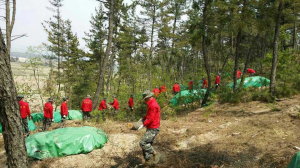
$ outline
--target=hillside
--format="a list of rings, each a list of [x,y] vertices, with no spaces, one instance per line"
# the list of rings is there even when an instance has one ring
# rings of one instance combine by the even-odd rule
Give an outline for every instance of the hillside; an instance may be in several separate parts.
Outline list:
[[[162,155],[161,163],[155,167],[242,167],[246,168],[263,167],[287,167],[291,158],[297,151],[293,146],[299,146],[300,132],[299,133],[300,120],[291,116],[297,116],[299,112],[299,107],[300,95],[295,97],[278,102],[275,104],[268,104],[259,102],[255,102],[236,104],[216,104],[206,108],[200,108],[179,117],[168,120],[161,121],[161,130],[154,143],[154,148],[158,150]],[[30,167],[99,167],[137,167],[142,161],[142,153],[138,143],[146,129],[139,131],[132,131],[127,129],[127,123],[108,120],[108,121],[102,124],[94,125],[91,123],[82,124],[81,121],[68,121],[67,125],[76,127],[84,125],[92,125],[103,129],[109,136],[109,142],[105,145],[103,149],[95,150],[88,154],[83,154],[53,159],[48,159],[41,161],[31,160]],[[5,162],[5,155],[3,145],[1,145],[1,154],[0,166],[4,168]],[[56,128],[60,125],[56,124],[51,128]],[[42,127],[42,122],[38,124]],[[2,137],[0,143],[3,144]]]

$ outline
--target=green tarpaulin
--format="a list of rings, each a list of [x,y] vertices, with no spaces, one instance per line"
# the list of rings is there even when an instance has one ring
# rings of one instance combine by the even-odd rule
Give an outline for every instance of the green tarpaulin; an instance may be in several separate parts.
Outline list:
[[[182,91],[174,96],[170,101],[170,103],[174,105],[175,106],[181,105],[184,104],[192,103],[192,102],[200,100],[206,92],[206,89],[201,89],[200,92],[196,90],[186,90]]]
[[[243,87],[245,88],[252,87],[256,87],[269,86],[270,84],[270,80],[264,77],[258,76],[252,76],[254,77],[249,77],[245,78],[244,84]],[[240,79],[238,80],[237,81],[237,85],[238,87],[241,81],[241,79]],[[233,83],[231,83],[227,85],[230,87],[233,88]]]
[[[82,119],[82,115],[81,111],[77,110],[68,110],[68,115],[67,120],[73,120]],[[34,122],[39,122],[43,121],[44,117],[43,112],[39,112],[41,113],[33,113],[32,112],[31,117]],[[55,124],[56,123],[57,123],[61,122],[61,116],[60,111],[54,111],[53,116]]]
[[[288,166],[288,168],[300,168],[300,151],[298,151],[293,157],[291,161]]]
[[[57,129],[53,131],[47,132],[41,132],[31,135],[25,139],[26,143],[27,152],[28,156],[41,160],[47,158],[60,157],[68,155],[73,155],[81,153],[88,153],[95,149],[101,149],[107,141],[108,138],[106,133],[101,130],[97,128],[91,127],[70,127],[64,128]]]
[[[31,131],[35,131],[36,128],[34,123],[33,120],[30,120],[27,118],[29,130]],[[0,122],[0,133],[2,133],[2,126]]]
[[[75,120],[82,119],[82,112],[78,110],[68,110],[68,115],[67,120]]]

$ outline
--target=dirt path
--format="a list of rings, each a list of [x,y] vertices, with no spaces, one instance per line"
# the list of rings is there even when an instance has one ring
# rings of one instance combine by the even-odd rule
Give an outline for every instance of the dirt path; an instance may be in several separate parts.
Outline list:
[[[161,122],[161,130],[155,141],[154,146],[162,155],[161,163],[155,166],[156,167],[219,167],[234,167],[251,168],[268,167],[272,168],[277,167],[287,167],[292,156],[297,152],[293,146],[300,146],[300,120],[292,117],[290,115],[296,116],[300,109],[300,95],[296,97],[272,104],[268,104],[259,102],[255,102],[236,104],[216,104],[207,108],[198,109],[183,116]],[[146,129],[139,131],[131,131],[127,129],[127,123],[120,123],[109,121],[96,126],[103,129],[109,136],[109,142],[101,149],[92,151],[91,153],[44,160],[40,161],[30,160],[30,167],[64,167],[68,168],[83,167],[134,167],[143,162],[139,141]],[[5,162],[5,155],[3,147],[3,141],[1,138],[0,162],[0,166],[3,167]],[[66,124],[70,126],[82,126],[81,122],[75,121],[70,121]]]

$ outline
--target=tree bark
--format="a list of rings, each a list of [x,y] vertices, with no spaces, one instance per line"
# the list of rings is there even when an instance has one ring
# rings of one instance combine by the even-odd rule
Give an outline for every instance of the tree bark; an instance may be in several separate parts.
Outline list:
[[[209,61],[208,63],[208,58],[206,50],[206,28],[207,12],[207,8],[210,2],[210,0],[205,0],[205,2],[203,12],[203,24],[202,29],[203,33],[202,38],[203,38],[202,45],[202,49],[204,61],[205,67],[207,73],[208,85],[205,95],[202,102],[202,107],[207,102],[210,91],[211,83],[210,70]]]
[[[103,60],[103,62],[101,66],[100,64],[100,69],[99,78],[97,86],[97,88],[93,101],[93,109],[97,109],[96,108],[99,103],[99,100],[102,87],[103,89],[104,83],[105,72],[106,70],[107,64],[110,53],[112,41],[113,31],[113,25],[114,7],[114,0],[110,0],[109,7],[110,5],[109,16],[109,26],[108,41],[105,56]]]
[[[150,90],[152,87],[152,61],[153,55],[154,35],[154,25],[156,21],[156,4],[153,4],[153,14],[152,18],[151,33],[151,41],[150,52],[149,67],[149,76]]]
[[[276,22],[275,33],[273,45],[273,54],[272,65],[270,81],[270,91],[273,96],[276,94],[276,73],[277,63],[278,49],[279,35],[280,29],[281,23],[280,25],[281,18],[283,7],[283,3],[284,2],[280,1],[278,9],[278,13],[276,18]]]
[[[11,19],[10,4],[10,0],[6,0],[6,42],[7,54],[10,55],[11,45],[11,40],[12,30],[15,22],[16,10],[16,0],[13,0],[13,8],[12,17]]]
[[[27,156],[27,152],[26,150],[24,137],[23,128],[21,121],[21,117],[20,115],[18,102],[16,98],[17,94],[14,82],[10,64],[10,56],[6,47],[1,29],[0,30],[0,89],[0,121],[2,125],[3,131],[3,136],[7,158],[7,163],[9,168],[24,168],[28,167]]]

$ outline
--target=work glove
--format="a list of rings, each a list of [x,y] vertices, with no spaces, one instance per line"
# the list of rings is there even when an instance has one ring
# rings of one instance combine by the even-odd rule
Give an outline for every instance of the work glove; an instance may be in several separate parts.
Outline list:
[[[145,126],[141,125],[138,129],[139,130],[143,128]]]
[[[54,119],[50,120],[53,122],[54,122]]]
[[[29,122],[31,119],[31,115],[29,118]]]
[[[63,118],[66,118],[66,115],[63,115]]]

